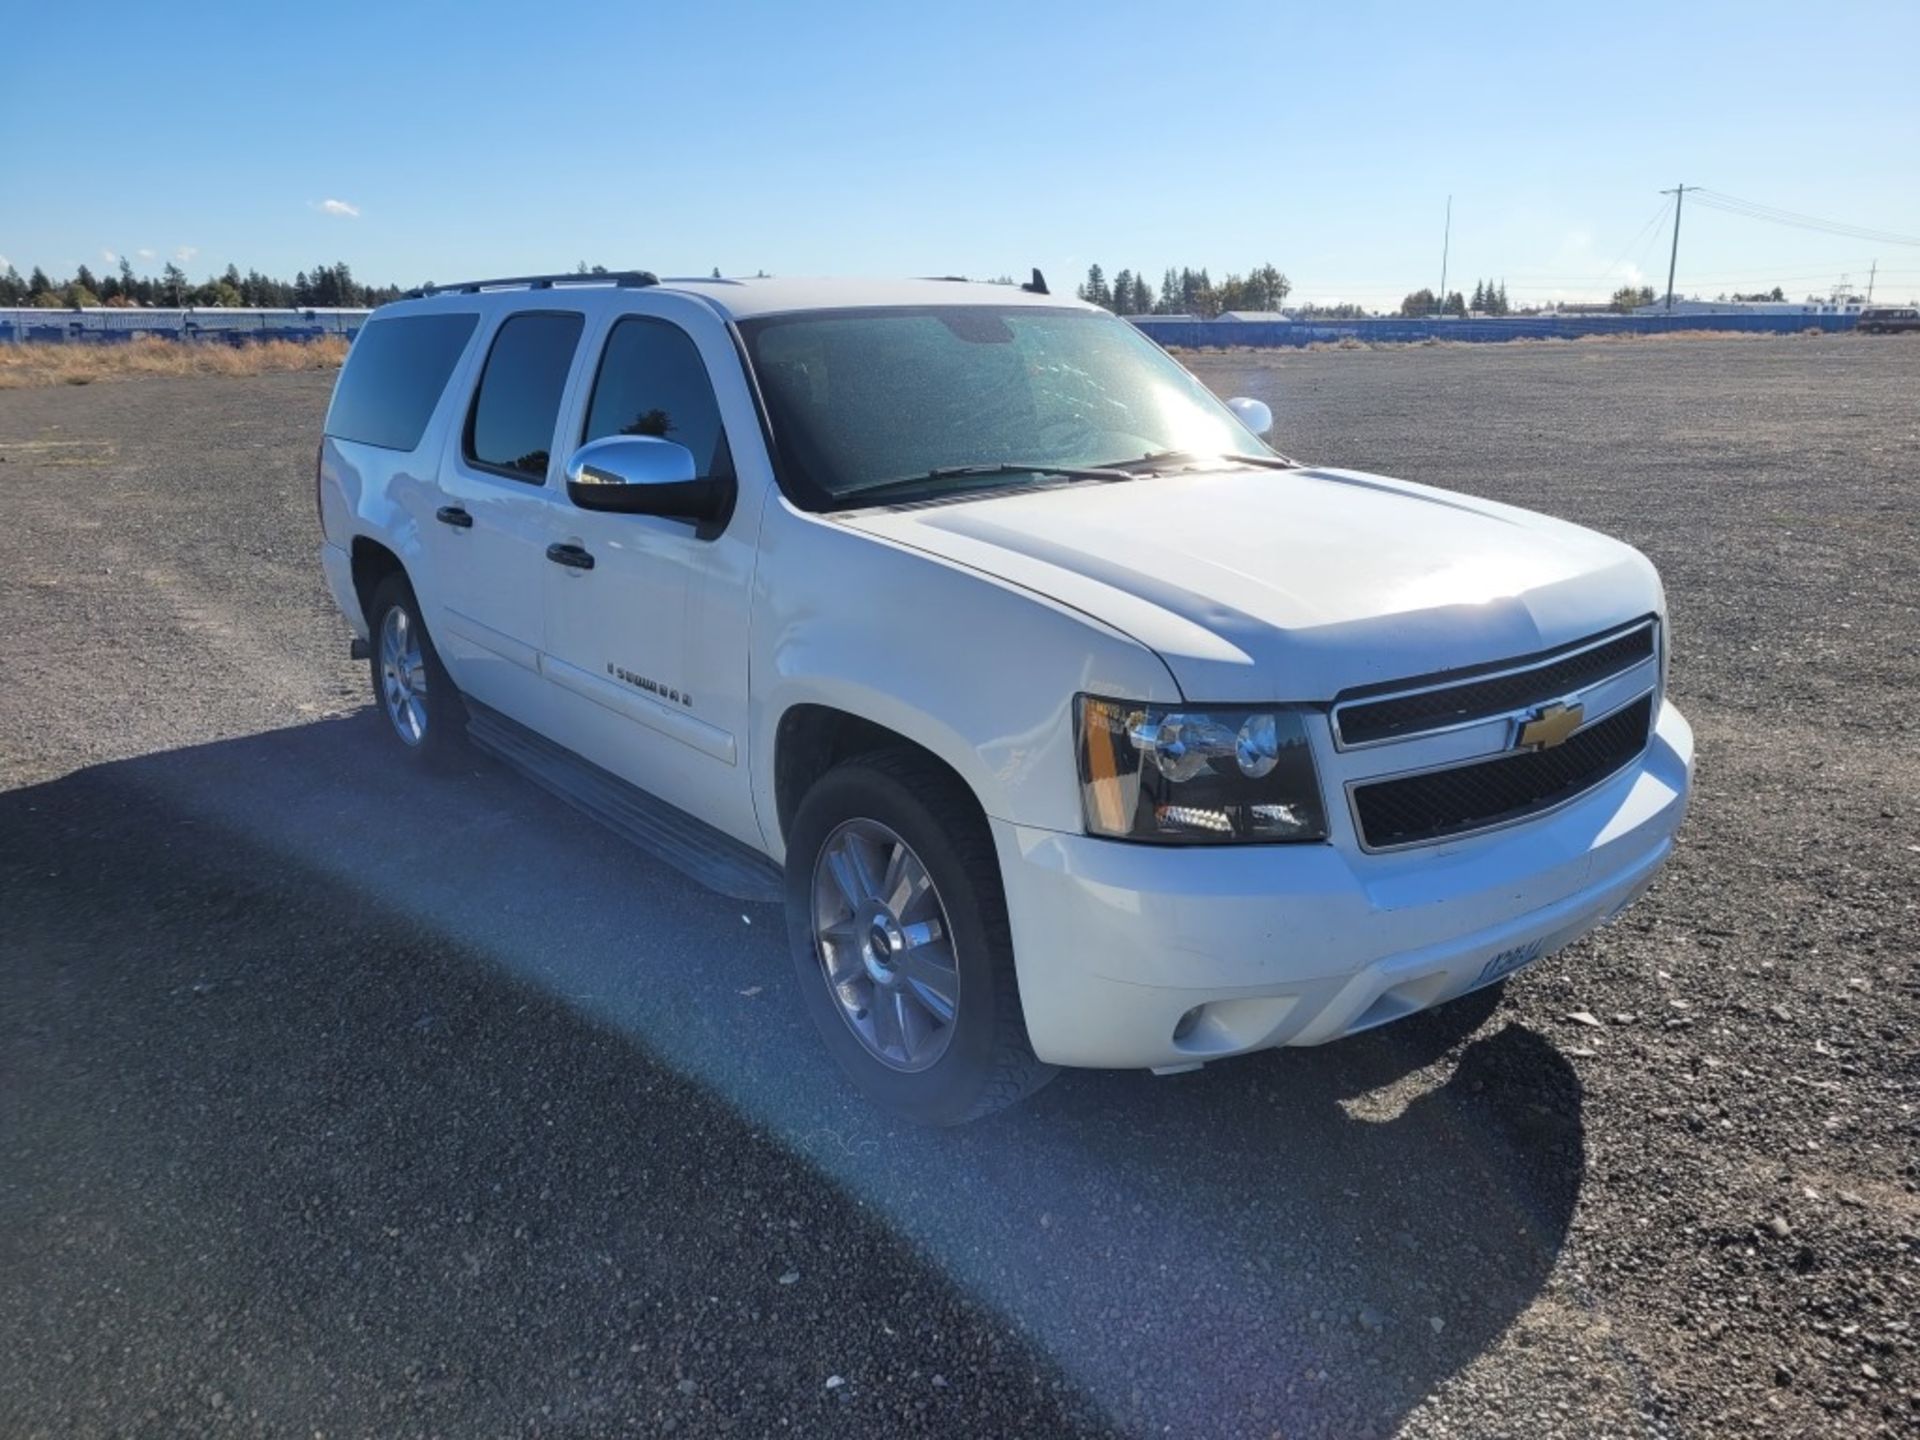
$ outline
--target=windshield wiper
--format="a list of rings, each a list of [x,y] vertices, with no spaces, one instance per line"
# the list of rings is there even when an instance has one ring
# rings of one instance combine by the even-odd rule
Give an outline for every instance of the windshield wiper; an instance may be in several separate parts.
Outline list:
[[[836,499],[876,498],[890,494],[907,493],[944,480],[1007,475],[1028,475],[1053,476],[1071,480],[1127,481],[1139,478],[1129,470],[1112,467],[1080,467],[1043,463],[998,462],[992,463],[937,467],[920,474],[877,482],[839,493]]]
[[[1116,464],[1128,467],[1144,467],[1176,460],[1185,461],[1216,461],[1270,469],[1300,469],[1300,462],[1278,455],[1261,455],[1221,452],[1200,452],[1178,449],[1168,449],[1148,453]]]

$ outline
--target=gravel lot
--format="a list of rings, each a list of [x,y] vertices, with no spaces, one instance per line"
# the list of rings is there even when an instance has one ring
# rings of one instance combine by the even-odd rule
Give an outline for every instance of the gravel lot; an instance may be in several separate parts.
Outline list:
[[[923,1133],[879,1118],[840,1087],[797,1009],[773,913],[709,897],[493,767],[429,785],[384,755],[313,560],[312,450],[329,376],[156,380],[0,394],[0,644],[0,1412],[1,1435],[520,1434],[1872,1435],[1920,1428],[1920,1077],[1914,1044],[1920,920],[1920,342],[1842,337],[1192,356],[1209,383],[1273,403],[1284,449],[1539,507],[1627,537],[1661,565],[1674,611],[1674,690],[1701,741],[1699,788],[1681,851],[1654,893],[1619,923],[1508,988],[1321,1051],[1272,1053],[1176,1079],[1074,1072],[1018,1111],[958,1133]]]

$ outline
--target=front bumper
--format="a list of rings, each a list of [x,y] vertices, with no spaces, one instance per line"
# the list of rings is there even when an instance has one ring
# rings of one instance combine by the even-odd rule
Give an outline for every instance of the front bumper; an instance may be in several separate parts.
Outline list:
[[[1064,1065],[1119,1068],[1176,1067],[1273,1046],[1321,1044],[1438,1004],[1562,948],[1604,923],[1645,891],[1669,853],[1686,808],[1693,758],[1692,730],[1674,706],[1662,704],[1649,747],[1636,763],[1560,810],[1503,830],[1391,854],[1365,855],[1336,845],[1185,848],[1131,844],[992,821],[1006,888],[1023,1006],[1032,1045],[1042,1060]]]

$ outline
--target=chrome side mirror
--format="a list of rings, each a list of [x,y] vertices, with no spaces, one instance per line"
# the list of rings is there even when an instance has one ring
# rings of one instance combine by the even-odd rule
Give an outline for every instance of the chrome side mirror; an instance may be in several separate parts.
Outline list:
[[[1257,436],[1266,436],[1273,428],[1273,417],[1270,407],[1262,401],[1245,397],[1238,397],[1227,400],[1227,405],[1247,428]]]
[[[615,435],[590,442],[574,452],[565,469],[567,495],[575,506],[592,511],[648,515],[690,521],[704,539],[722,531],[735,503],[736,485],[732,475],[700,476],[693,452],[676,442],[653,436]]]

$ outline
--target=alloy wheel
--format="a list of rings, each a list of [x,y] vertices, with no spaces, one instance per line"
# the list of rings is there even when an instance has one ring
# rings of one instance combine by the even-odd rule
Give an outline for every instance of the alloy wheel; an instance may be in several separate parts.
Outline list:
[[[381,694],[385,711],[398,737],[408,746],[418,746],[425,738],[428,723],[426,666],[416,625],[406,608],[397,604],[389,607],[382,620],[380,643]]]
[[[900,836],[875,820],[857,819],[844,822],[828,836],[816,860],[811,890],[815,952],[825,981],[843,1019],[870,1054],[890,1068],[909,1072],[927,1069],[941,1058],[951,1040],[960,1000],[959,970],[945,907],[924,864]]]

